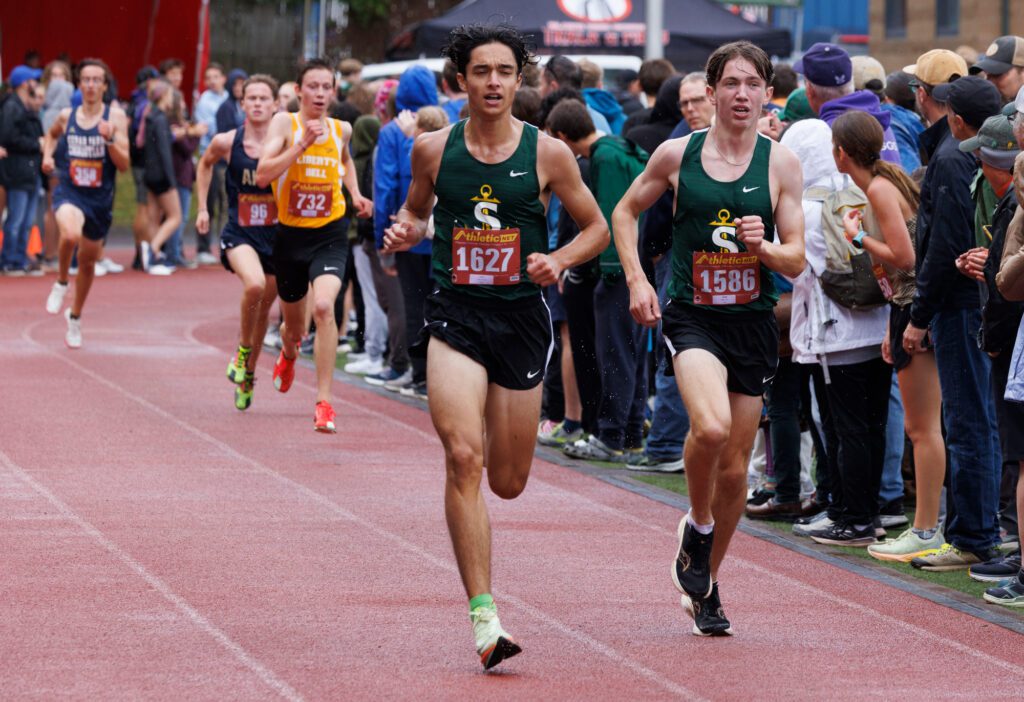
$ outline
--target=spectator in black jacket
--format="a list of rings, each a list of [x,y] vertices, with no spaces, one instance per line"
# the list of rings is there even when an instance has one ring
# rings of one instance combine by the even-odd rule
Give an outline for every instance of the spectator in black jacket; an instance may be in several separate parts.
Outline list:
[[[229,96],[220,106],[216,114],[216,133],[222,133],[236,129],[242,125],[245,119],[244,113],[241,108],[241,101],[244,83],[249,76],[244,70],[236,68],[229,72],[227,82]]]
[[[0,267],[5,275],[23,275],[31,270],[26,252],[29,232],[35,216],[40,180],[42,126],[38,113],[32,109],[35,92],[42,71],[22,65],[13,70],[8,81],[14,91],[4,103],[0,116],[0,147],[6,150],[7,156],[1,161],[7,193],[8,216],[4,228],[3,246],[0,255]]]
[[[166,80],[153,81],[149,94],[149,105],[143,128],[138,136],[143,142],[145,168],[144,181],[149,193],[151,235],[148,248],[151,253],[143,253],[143,265],[149,273],[156,275],[169,275],[174,269],[163,254],[163,246],[180,225],[182,218],[172,154],[173,136],[168,115],[173,109],[174,89]],[[142,245],[145,252],[148,246]]]
[[[668,139],[672,132],[683,118],[679,105],[680,97],[680,85],[685,77],[679,74],[674,74],[663,82],[660,88],[653,108],[647,120],[623,131],[623,136],[635,143],[651,155],[662,142]]]
[[[951,131],[947,105],[934,97],[935,88],[967,74],[965,60],[949,50],[934,50],[922,55],[908,71],[913,75],[917,104],[929,127],[922,135],[921,142],[929,163],[922,185],[916,246],[916,291],[902,345],[908,353],[919,353],[933,343],[940,381],[949,458],[951,508],[945,533],[947,544],[935,553],[915,558],[911,565],[932,571],[960,568],[995,558],[1000,537],[996,519],[1001,465],[994,404],[990,390],[991,362],[976,342],[981,320],[978,284],[957,272],[956,259],[974,246],[974,207],[969,187],[976,171],[975,157],[959,150],[957,138]]]

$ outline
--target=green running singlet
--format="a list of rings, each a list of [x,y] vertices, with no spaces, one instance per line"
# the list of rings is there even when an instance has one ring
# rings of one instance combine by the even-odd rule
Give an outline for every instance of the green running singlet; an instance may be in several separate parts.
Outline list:
[[[760,214],[765,229],[764,241],[775,241],[775,229],[769,182],[769,165],[772,141],[759,134],[751,160],[745,173],[734,182],[720,182],[709,176],[702,166],[701,153],[708,131],[704,129],[691,135],[680,165],[676,211],[673,218],[673,257],[669,296],[673,301],[720,313],[733,313],[771,310],[779,298],[771,273],[753,254],[744,255],[746,246],[736,239],[735,218]]]
[[[474,158],[467,149],[464,137],[465,119],[452,127],[442,155],[435,187],[437,202],[434,209],[434,236],[432,248],[432,272],[436,285],[443,290],[478,299],[511,301],[539,295],[541,288],[528,280],[526,273],[527,256],[535,252],[548,253],[548,241],[544,205],[541,199],[536,165],[538,129],[524,123],[520,142],[515,152],[506,160],[497,164],[485,164]]]

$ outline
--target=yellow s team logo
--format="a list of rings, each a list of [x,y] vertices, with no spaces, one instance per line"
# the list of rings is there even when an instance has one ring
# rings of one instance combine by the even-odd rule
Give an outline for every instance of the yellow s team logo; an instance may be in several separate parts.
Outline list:
[[[738,253],[739,249],[736,239],[736,229],[729,211],[725,208],[718,211],[718,220],[708,223],[715,228],[712,233],[712,240],[714,244],[720,247],[725,251],[734,253]]]
[[[480,189],[480,194],[470,199],[476,203],[474,214],[476,218],[480,223],[480,228],[485,230],[502,228],[500,221],[495,215],[497,215],[497,207],[500,203],[500,200],[493,196],[493,188],[487,184],[483,184]]]

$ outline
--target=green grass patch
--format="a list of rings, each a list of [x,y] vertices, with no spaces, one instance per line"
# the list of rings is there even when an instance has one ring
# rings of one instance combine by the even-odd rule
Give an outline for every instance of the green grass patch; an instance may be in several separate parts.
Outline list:
[[[136,209],[136,193],[131,170],[124,172],[117,172],[113,210],[113,226],[131,228],[133,223]],[[197,203],[194,190],[190,210],[186,219],[186,231],[193,231],[197,210]]]
[[[688,488],[685,475],[675,474],[638,474],[633,476],[636,480],[668,491],[677,493],[684,496],[688,496]]]

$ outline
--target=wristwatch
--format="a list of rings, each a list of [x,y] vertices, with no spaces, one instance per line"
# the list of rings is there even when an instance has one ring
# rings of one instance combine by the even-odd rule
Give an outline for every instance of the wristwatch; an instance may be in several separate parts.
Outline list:
[[[863,240],[867,233],[863,230],[860,230],[858,233],[851,241],[852,246],[857,249],[862,250],[864,249]]]

